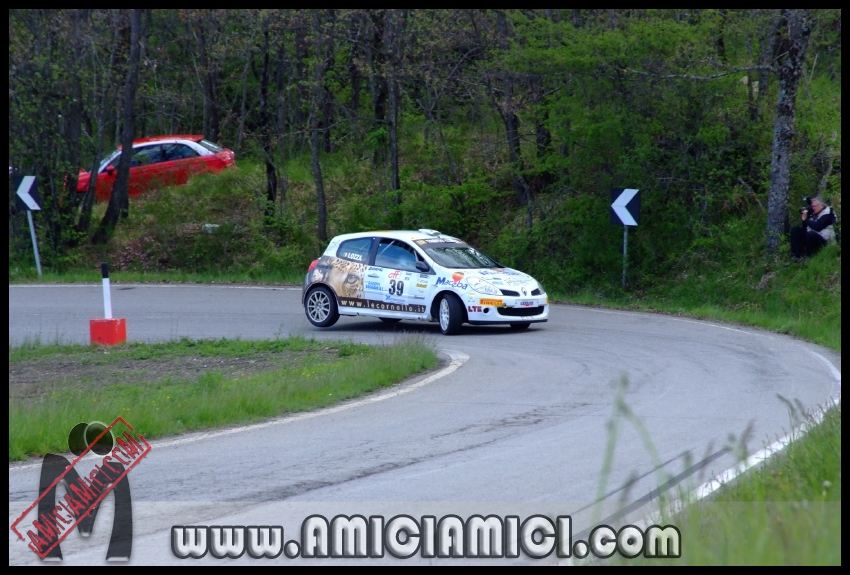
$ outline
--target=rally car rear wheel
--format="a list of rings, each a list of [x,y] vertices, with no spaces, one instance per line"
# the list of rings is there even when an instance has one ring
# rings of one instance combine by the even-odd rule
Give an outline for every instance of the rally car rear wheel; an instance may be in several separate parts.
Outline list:
[[[322,328],[331,326],[335,324],[339,318],[339,314],[335,298],[332,292],[326,287],[322,286],[318,286],[309,292],[305,301],[305,311],[307,318],[314,326]]]

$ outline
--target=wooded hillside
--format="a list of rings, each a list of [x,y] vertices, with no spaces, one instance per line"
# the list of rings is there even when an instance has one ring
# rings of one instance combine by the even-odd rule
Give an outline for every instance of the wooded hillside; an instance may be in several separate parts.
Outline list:
[[[727,260],[782,254],[787,226],[796,224],[804,196],[823,195],[840,208],[841,10],[9,10],[9,162],[21,173],[37,175],[45,209],[39,220],[47,265],[59,266],[93,241],[106,244],[135,208],[124,186],[117,186],[109,209],[98,214],[92,194],[74,194],[79,167],[89,169],[124,140],[158,134],[197,133],[234,150],[244,178],[227,180],[234,190],[243,184],[269,249],[290,250],[285,264],[296,267],[332,234],[364,229],[429,227],[466,238],[507,261],[567,287],[618,282],[623,231],[608,222],[611,187],[640,188],[642,196],[641,223],[629,239],[635,286],[674,279],[684,267],[710,270]],[[10,259],[31,257],[27,244],[16,239],[24,224],[10,207]]]

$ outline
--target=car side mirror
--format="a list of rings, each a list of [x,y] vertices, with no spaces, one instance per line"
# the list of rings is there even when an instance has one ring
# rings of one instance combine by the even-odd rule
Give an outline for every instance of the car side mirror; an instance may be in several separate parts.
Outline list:
[[[111,165],[109,167],[108,165],[105,171],[105,172],[110,175],[114,173],[115,171],[115,167]]]
[[[415,268],[421,272],[427,272],[430,270],[429,265],[422,261],[418,261],[417,260]]]

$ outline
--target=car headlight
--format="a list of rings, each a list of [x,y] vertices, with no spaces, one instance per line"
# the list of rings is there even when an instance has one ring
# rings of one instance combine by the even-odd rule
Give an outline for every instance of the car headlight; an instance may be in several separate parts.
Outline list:
[[[539,290],[540,290],[541,294],[545,294],[546,292],[542,285],[539,281],[535,280]]]
[[[493,285],[480,278],[472,277],[467,279],[467,281],[474,290],[479,293],[487,295],[500,295],[501,292]]]

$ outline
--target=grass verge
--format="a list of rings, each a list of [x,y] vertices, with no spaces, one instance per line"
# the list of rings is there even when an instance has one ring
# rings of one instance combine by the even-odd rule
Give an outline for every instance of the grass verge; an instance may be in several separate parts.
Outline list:
[[[841,565],[841,409],[839,405],[825,410],[819,424],[811,426],[808,432],[791,443],[783,452],[724,487],[707,499],[692,504],[677,516],[665,519],[664,523],[676,525],[682,534],[682,556],[675,559],[615,559],[615,564],[694,565]]]
[[[617,292],[604,294],[592,291],[565,293],[554,290],[550,294],[552,301],[639,311],[656,312],[720,321],[761,328],[802,338],[838,351],[841,351],[841,292],[840,251],[837,246],[828,246],[814,258],[777,267],[772,271],[751,269],[743,270],[737,269],[710,277],[691,277],[655,290],[637,294]]]
[[[30,456],[67,450],[67,433],[78,422],[100,421],[109,422],[120,414],[149,438],[266,419],[277,415],[320,408],[395,384],[411,375],[434,367],[439,363],[434,348],[420,339],[412,338],[385,345],[371,346],[346,342],[329,343],[297,338],[267,341],[184,341],[162,344],[135,343],[111,348],[32,344],[10,349],[9,460],[21,460]]]

